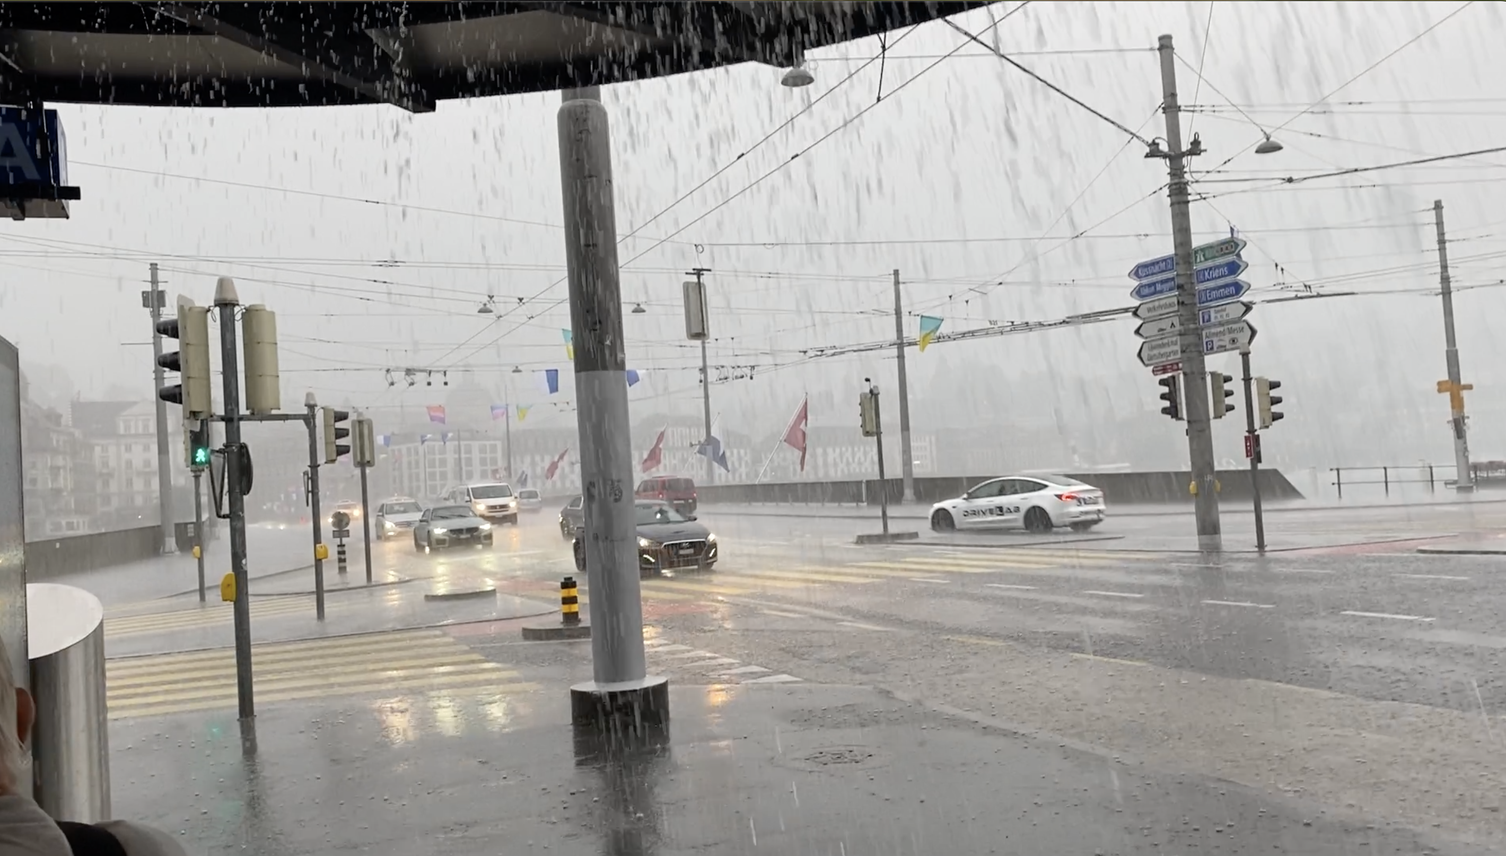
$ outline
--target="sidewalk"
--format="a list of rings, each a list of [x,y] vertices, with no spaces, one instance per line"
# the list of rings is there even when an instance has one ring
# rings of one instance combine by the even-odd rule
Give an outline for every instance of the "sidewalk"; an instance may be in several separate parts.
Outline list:
[[[571,734],[566,686],[590,673],[588,646],[544,643],[561,665],[521,673],[540,689],[405,692],[378,699],[339,699],[259,707],[254,755],[245,755],[233,710],[111,722],[114,813],[174,832],[190,853],[379,853],[385,856],[536,854],[571,856],[609,854],[893,854],[899,856],[1006,853],[1144,855],[1285,853],[1338,856],[1361,852],[1469,854],[1373,819],[1338,817],[1298,798],[1276,798],[1224,781],[1151,770],[1134,762],[996,730],[861,688],[799,684],[724,686],[672,685],[670,734],[634,749]]]
[[[106,606],[160,598],[197,591],[197,562],[191,554],[184,552],[90,571],[53,576],[48,582],[79,587],[93,593]],[[312,536],[308,529],[247,527],[248,577],[255,579],[286,573],[291,570],[312,567]],[[218,597],[219,580],[230,568],[228,528],[222,528],[219,538],[205,547],[205,585],[214,597]]]

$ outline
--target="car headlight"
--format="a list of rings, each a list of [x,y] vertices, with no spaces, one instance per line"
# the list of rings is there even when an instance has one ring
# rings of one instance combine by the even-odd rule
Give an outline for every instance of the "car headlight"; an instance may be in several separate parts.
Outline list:
[[[708,533],[706,540],[709,543],[717,543],[717,538],[714,533]]]
[[[480,511],[484,511],[485,507],[484,503],[480,502],[476,502],[474,505],[475,510]]]
[[[443,534],[447,533],[447,529],[443,527],[433,527],[430,531],[434,534]]]
[[[657,546],[656,542],[643,537],[638,537],[638,544],[641,549],[652,549]]]
[[[383,523],[384,528],[391,529],[396,528],[394,523],[389,520],[384,520]]]
[[[493,527],[491,524],[483,522],[479,525],[480,530],[484,531],[489,530]]]

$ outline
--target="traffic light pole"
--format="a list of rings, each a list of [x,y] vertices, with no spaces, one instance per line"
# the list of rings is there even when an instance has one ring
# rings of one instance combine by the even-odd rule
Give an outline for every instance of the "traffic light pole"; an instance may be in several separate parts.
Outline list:
[[[221,336],[221,364],[223,379],[223,406],[225,475],[229,512],[231,566],[235,582],[235,598],[233,604],[234,638],[239,718],[243,725],[251,723],[255,717],[249,618],[249,596],[245,508],[240,469],[241,450],[240,399],[236,315],[239,303],[233,280],[222,276],[217,282],[214,304],[218,310]]]
[[[1254,389],[1254,378],[1252,377],[1250,348],[1246,346],[1240,352],[1243,377],[1244,397],[1247,427],[1246,433],[1254,514],[1254,519],[1257,551],[1263,555],[1266,549],[1261,491],[1259,478],[1260,444],[1257,428]],[[1222,402],[1216,402],[1220,407]]]
[[[1446,365],[1456,465],[1455,493],[1472,493],[1475,488],[1469,455],[1466,418],[1462,391],[1470,387],[1463,386],[1456,339],[1451,284],[1443,215],[1443,202],[1436,199],[1434,205],[1436,239],[1440,268],[1440,285],[1444,325]]]
[[[883,442],[883,434],[879,392],[877,386],[870,386],[870,392],[872,396],[875,426],[876,430],[875,437],[877,452],[878,485],[880,498],[882,529],[883,534],[886,538],[889,534],[889,522],[886,475]]]
[[[361,488],[361,495],[364,544],[364,565],[366,582],[369,586],[373,581],[371,550],[371,518],[369,510],[368,475],[368,465],[359,465]]]
[[[1189,193],[1186,175],[1185,151],[1182,144],[1173,41],[1169,34],[1158,38],[1166,132],[1170,206],[1172,223],[1181,365],[1196,527],[1199,549],[1208,552],[1222,551],[1222,541],[1209,404],[1209,385],[1197,308]]]
[[[317,434],[318,408],[315,398],[311,392],[306,395],[306,422],[309,440],[309,496],[314,552],[314,564],[316,615],[317,620],[322,622],[325,618],[325,601],[323,560],[320,550],[322,531],[319,473],[320,463],[320,446]]]
[[[171,508],[171,465],[169,447],[166,401],[159,396],[155,396],[156,437],[157,441],[159,510],[161,537],[161,554],[175,553],[175,541]],[[153,330],[152,340],[154,363],[154,390],[161,390],[164,385],[164,369],[160,362],[164,352],[161,333],[156,328],[161,319],[163,302],[160,287],[158,263],[150,263],[150,312]]]
[[[196,559],[199,601],[203,604],[206,600],[205,566],[204,551],[202,504],[201,492],[202,468],[195,466],[192,470],[194,501],[194,542]]]
[[[902,466],[903,502],[912,504],[915,500],[914,488],[913,455],[905,345],[900,271],[896,269],[892,272],[895,308],[896,348],[899,412],[901,462]]]

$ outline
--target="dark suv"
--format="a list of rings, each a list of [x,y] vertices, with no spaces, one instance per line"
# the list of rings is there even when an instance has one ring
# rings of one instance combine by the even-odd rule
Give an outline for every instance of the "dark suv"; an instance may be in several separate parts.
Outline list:
[[[655,476],[643,480],[635,490],[635,498],[642,500],[654,500],[667,503],[680,513],[688,515],[695,513],[698,504],[696,486],[691,478],[676,476]]]

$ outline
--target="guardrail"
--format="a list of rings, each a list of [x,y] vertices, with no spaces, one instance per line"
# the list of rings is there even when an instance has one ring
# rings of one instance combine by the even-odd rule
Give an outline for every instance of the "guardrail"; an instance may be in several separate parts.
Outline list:
[[[1331,484],[1337,489],[1338,498],[1342,499],[1345,487],[1373,486],[1380,485],[1389,498],[1393,486],[1398,487],[1405,485],[1426,485],[1429,492],[1436,492],[1437,487],[1452,484],[1454,479],[1445,480],[1441,471],[1452,472],[1456,469],[1453,465],[1437,466],[1430,464],[1413,464],[1409,465],[1388,465],[1329,468],[1335,477]]]

